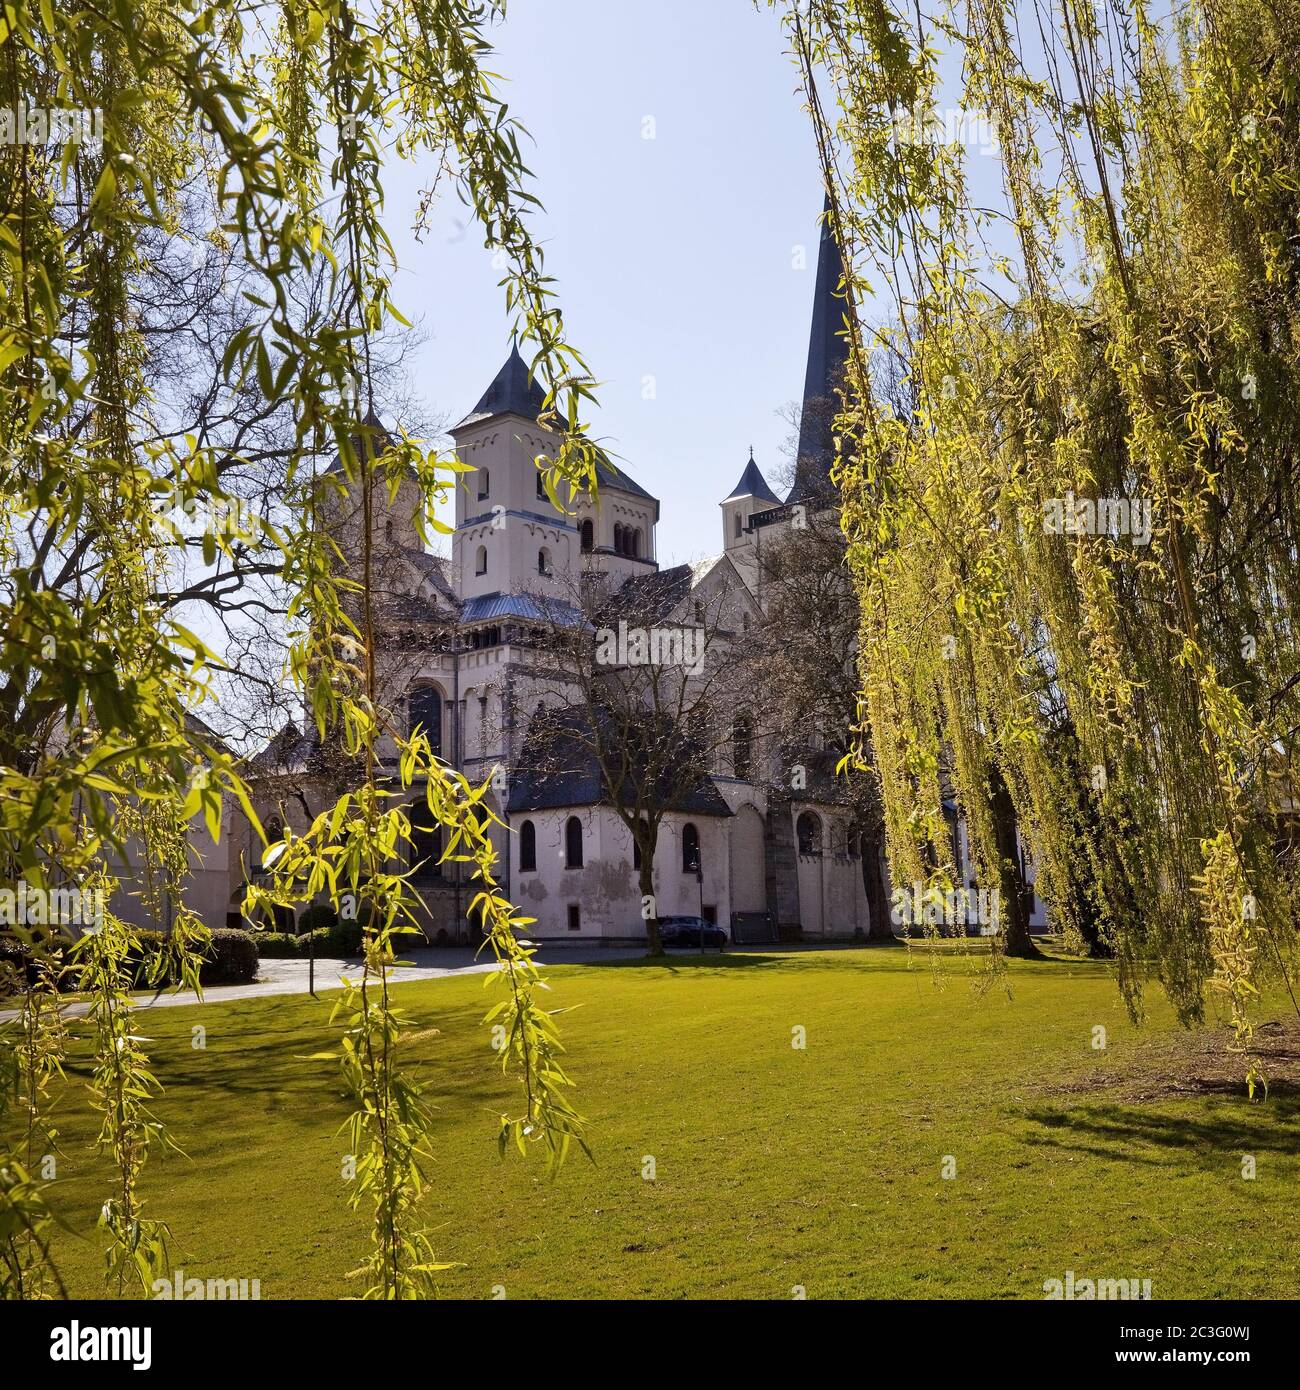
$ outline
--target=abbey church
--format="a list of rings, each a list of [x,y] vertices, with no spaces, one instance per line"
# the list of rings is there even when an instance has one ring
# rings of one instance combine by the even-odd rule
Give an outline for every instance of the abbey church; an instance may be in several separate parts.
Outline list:
[[[515,347],[479,399],[450,431],[466,471],[457,486],[450,559],[431,555],[420,544],[403,494],[374,525],[385,594],[385,649],[376,653],[389,691],[397,690],[411,727],[423,726],[442,758],[476,783],[491,782],[490,805],[507,829],[495,833],[503,892],[534,919],[537,938],[643,940],[645,927],[633,838],[595,767],[548,779],[529,766],[530,728],[540,713],[566,700],[564,677],[547,658],[551,633],[583,622],[577,597],[595,576],[606,592],[628,585],[655,595],[662,630],[690,633],[706,611],[720,615],[713,641],[743,642],[764,614],[762,547],[800,521],[824,490],[831,463],[834,384],[845,358],[839,252],[824,226],[818,256],[795,483],[782,501],[751,456],[719,507],[719,550],[704,562],[661,569],[657,558],[661,502],[643,483],[601,456],[596,501],[582,497],[564,515],[548,500],[534,459],[553,448],[538,421],[544,395]],[[762,697],[753,687],[735,691],[734,740],[712,752],[708,777],[665,813],[654,854],[654,898],[658,916],[699,915],[718,922],[740,940],[866,936],[871,926],[860,834],[826,778],[793,790],[746,703]],[[273,829],[297,822],[326,801],[322,758],[311,734],[289,725],[257,759],[258,811]],[[440,864],[436,831],[421,849],[417,887],[428,906],[430,939],[466,939],[465,907],[474,892],[452,863]]]
[[[719,550],[703,562],[661,569],[657,559],[661,503],[644,484],[600,455],[597,498],[580,497],[563,514],[548,500],[535,459],[554,448],[538,419],[545,399],[515,347],[476,403],[450,431],[465,471],[457,487],[450,558],[426,552],[411,521],[415,501],[401,493],[373,525],[384,621],[376,655],[389,707],[426,731],[440,757],[476,784],[490,782],[488,803],[505,828],[494,831],[502,889],[536,924],[530,932],[542,940],[644,941],[645,909],[635,842],[594,757],[547,777],[537,767],[541,722],[572,701],[577,681],[557,657],[560,636],[592,628],[581,597],[591,591],[653,598],[657,631],[688,644],[712,615],[713,660],[740,662],[767,609],[764,554],[816,514],[834,526],[831,421],[846,354],[839,251],[824,224],[819,246],[794,483],[782,500],[751,455],[719,507]],[[762,687],[746,675],[731,693],[730,740],[710,749],[707,775],[666,806],[652,858],[655,915],[704,916],[743,941],[866,937],[893,931],[878,885],[885,881],[879,846],[866,840],[823,757],[820,776],[789,765],[789,749],[762,735]],[[255,758],[258,811],[272,834],[305,821],[337,795],[313,733],[290,724]],[[417,834],[414,882],[427,906],[430,940],[472,940],[465,910],[475,891],[454,862],[443,863],[436,828]],[[359,507],[339,520],[339,548],[357,547]],[[259,863],[251,836],[232,856]],[[953,815],[955,860],[961,866],[963,832]]]

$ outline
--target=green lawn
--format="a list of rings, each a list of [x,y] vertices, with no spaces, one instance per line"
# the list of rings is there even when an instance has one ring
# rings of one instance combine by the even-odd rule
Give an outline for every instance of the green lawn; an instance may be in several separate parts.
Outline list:
[[[1295,1091],[1279,1085],[1265,1105],[1228,1092],[1175,1099],[1135,1099],[1133,1070],[1178,1066],[1168,1009],[1153,993],[1147,1029],[1132,1030],[1105,968],[1062,960],[1012,966],[1008,992],[972,989],[977,961],[954,959],[938,987],[924,955],[879,948],[555,968],[554,1003],[583,1006],[562,1020],[597,1163],[578,1155],[553,1183],[532,1163],[496,1157],[496,1115],[511,1099],[480,1021],[487,999],[482,976],[402,985],[403,1000],[422,1024],[442,1031],[410,1048],[409,1067],[425,1078],[441,1118],[436,1183],[426,1214],[440,1257],[464,1262],[443,1280],[447,1296],[485,1298],[500,1284],[508,1297],[788,1297],[798,1285],[811,1297],[1040,1297],[1047,1277],[1151,1278],[1155,1297],[1293,1297],[1300,1235],[1300,1110]],[[260,1278],[263,1298],[343,1295],[365,1245],[364,1216],[346,1209],[340,1125],[349,1109],[331,1064],[301,1059],[329,1042],[327,997],[281,997],[156,1011],[145,1017],[165,1095],[156,1107],[189,1157],[151,1161],[146,1191],[152,1214],[170,1223],[187,1276]],[[61,1238],[57,1254],[73,1295],[99,1293],[95,1212],[107,1191],[106,1170],[90,1151],[91,1117],[80,1101],[83,1053],[62,1108],[61,1204],[89,1239]],[[191,1049],[191,1027],[206,1026],[207,1050]],[[1091,1049],[1095,1024],[1109,1030],[1106,1052]],[[1258,1178],[1242,1180],[1242,1154],[1255,1155]],[[944,1156],[956,1159],[956,1178],[940,1178]],[[794,1026],[806,1028],[806,1049],[791,1047]],[[641,1177],[645,1155],[655,1158],[655,1181]]]

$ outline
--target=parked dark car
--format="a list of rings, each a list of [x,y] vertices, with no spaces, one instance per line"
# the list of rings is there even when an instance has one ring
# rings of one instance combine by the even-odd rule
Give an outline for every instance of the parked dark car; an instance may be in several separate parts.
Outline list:
[[[728,942],[728,934],[725,929],[698,916],[671,916],[660,919],[659,926],[661,941],[666,946],[700,947],[702,933],[705,946],[722,948]]]

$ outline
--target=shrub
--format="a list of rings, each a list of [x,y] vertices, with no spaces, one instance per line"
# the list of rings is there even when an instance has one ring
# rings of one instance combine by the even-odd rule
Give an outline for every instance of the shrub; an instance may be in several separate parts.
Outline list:
[[[329,929],[326,942],[328,955],[344,958],[359,955],[362,948],[362,929],[359,921],[355,919],[344,919],[336,921]]]
[[[258,956],[257,946],[252,933],[224,928],[214,930],[200,974],[202,984],[237,984],[250,982],[256,977]]]
[[[338,924],[338,914],[330,903],[318,903],[307,907],[300,916],[297,927],[298,934],[305,936],[323,930],[327,931]]]

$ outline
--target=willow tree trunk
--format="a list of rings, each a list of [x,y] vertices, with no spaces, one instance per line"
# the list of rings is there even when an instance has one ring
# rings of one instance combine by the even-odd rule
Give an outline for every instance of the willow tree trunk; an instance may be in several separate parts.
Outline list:
[[[1040,954],[1029,932],[1029,890],[1022,871],[1014,804],[1004,780],[996,770],[992,774],[992,796],[991,800],[995,837],[1000,869],[1000,908],[1004,953],[1010,956],[1024,958],[1039,958]]]
[[[881,842],[875,832],[863,833],[862,842],[862,863],[864,886],[867,896],[870,919],[868,939],[878,941],[891,940],[894,934],[889,909],[889,898],[881,852]]]

